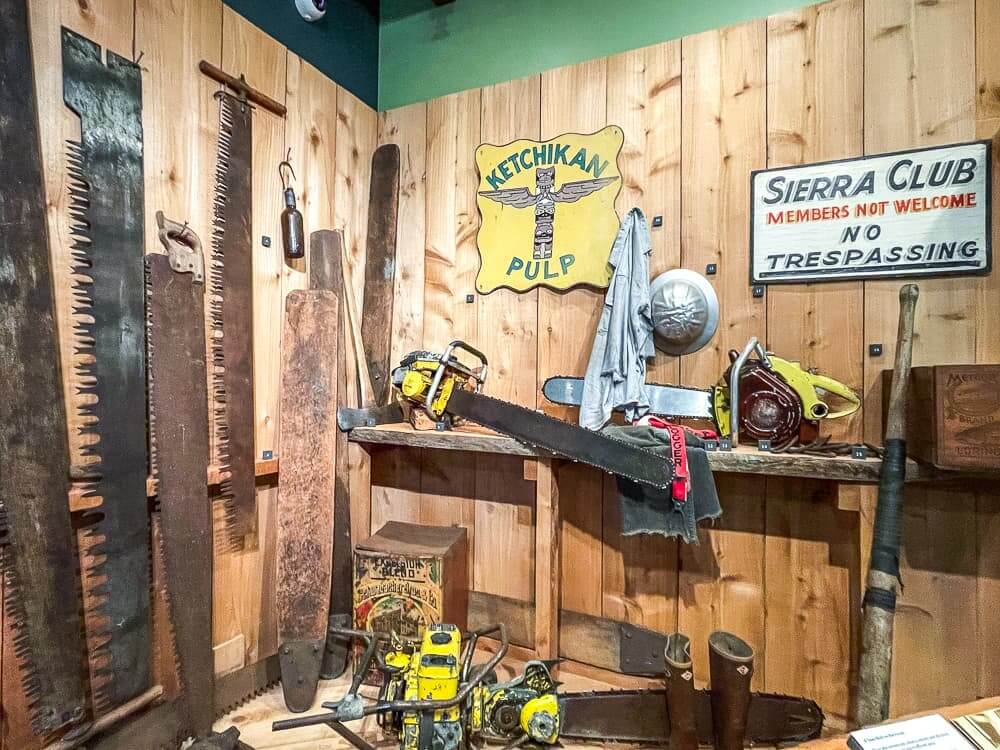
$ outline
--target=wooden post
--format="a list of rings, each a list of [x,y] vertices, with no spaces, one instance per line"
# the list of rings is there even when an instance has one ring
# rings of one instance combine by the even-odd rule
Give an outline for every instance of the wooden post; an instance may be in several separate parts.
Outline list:
[[[540,659],[556,659],[559,655],[559,611],[561,600],[560,538],[561,534],[561,523],[559,507],[559,494],[553,458],[537,459],[535,547],[535,647]]]

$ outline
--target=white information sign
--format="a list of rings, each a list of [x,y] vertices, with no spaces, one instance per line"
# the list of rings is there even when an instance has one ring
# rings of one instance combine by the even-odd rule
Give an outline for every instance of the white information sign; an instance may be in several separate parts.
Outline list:
[[[824,163],[756,171],[752,173],[751,281],[757,283],[836,281],[845,279],[983,274],[991,271],[991,180],[990,141],[983,141]]]

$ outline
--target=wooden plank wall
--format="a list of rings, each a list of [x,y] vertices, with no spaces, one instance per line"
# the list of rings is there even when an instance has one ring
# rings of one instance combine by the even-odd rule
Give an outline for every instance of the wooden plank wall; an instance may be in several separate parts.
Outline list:
[[[343,228],[355,278],[362,279],[370,160],[378,133],[376,112],[217,0],[32,0],[29,4],[47,194],[50,238],[57,288],[57,302],[64,364],[73,361],[69,333],[69,241],[64,140],[78,132],[78,121],[62,104],[60,26],[70,27],[123,56],[142,60],[147,251],[159,251],[154,216],[156,209],[191,225],[209,249],[218,118],[217,85],[198,73],[197,62],[203,58],[233,73],[244,73],[251,84],[288,106],[284,120],[260,108],[254,113],[254,312],[256,447],[258,459],[265,450],[281,455],[277,437],[280,336],[284,295],[308,284],[305,262],[286,263],[281,254],[279,215],[282,206],[277,166],[289,149],[298,179],[295,185],[306,229]],[[240,552],[215,558],[214,643],[225,644],[216,663],[225,672],[274,653],[278,645],[273,600],[275,568],[274,477],[258,486],[259,532]],[[3,638],[3,748],[29,750],[39,746],[26,724],[10,637]],[[70,410],[70,441],[74,463],[79,463],[78,421]],[[355,510],[359,536],[368,533],[368,497]],[[368,486],[363,463],[355,453],[353,469]],[[72,403],[73,379],[64,377],[68,402]],[[263,234],[274,239],[270,249],[261,245]]]
[[[880,440],[879,373],[892,365],[899,281],[777,287],[755,300],[747,283],[749,170],[993,136],[1000,126],[1000,67],[991,51],[1000,41],[1000,0],[835,0],[823,4],[389,112],[379,117],[379,140],[400,143],[404,167],[393,353],[440,347],[453,337],[473,337],[492,359],[490,393],[565,416],[542,399],[537,388],[550,375],[583,373],[602,298],[590,291],[512,293],[504,289],[467,303],[476,266],[473,146],[619,125],[625,130],[619,214],[636,205],[665,220],[653,233],[652,272],[717,263],[723,323],[709,348],[679,360],[658,356],[650,378],[707,387],[725,367],[728,352],[755,334],[785,357],[798,358],[866,392],[864,412],[831,428],[838,438]],[[718,475],[725,514],[719,522],[703,529],[697,547],[641,537],[622,538],[614,492],[593,470],[570,465],[559,476],[563,519],[563,607],[639,622],[666,631],[679,627],[694,638],[697,680],[707,679],[706,637],[713,628],[730,628],[757,647],[756,687],[815,697],[835,726],[847,720],[858,650],[859,607],[874,505],[874,493],[803,480]],[[1000,692],[999,557],[992,539],[998,531],[996,492],[964,486],[910,491],[907,498],[904,591],[897,619],[897,653],[892,712],[899,714]],[[372,527],[390,518],[465,525],[473,534],[474,585],[479,591],[533,599],[533,490],[520,461],[383,448],[373,462]],[[1000,362],[997,274],[986,279],[921,281],[916,363]],[[868,357],[869,343],[883,343],[884,356]]]

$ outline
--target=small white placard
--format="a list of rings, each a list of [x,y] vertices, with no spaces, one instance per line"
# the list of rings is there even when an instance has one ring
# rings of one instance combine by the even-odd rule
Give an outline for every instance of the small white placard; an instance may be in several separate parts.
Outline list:
[[[848,746],[854,750],[969,750],[972,746],[952,724],[938,713],[914,719],[879,725],[853,732],[849,735]]]
[[[817,164],[756,171],[752,174],[751,281],[757,283],[834,281],[864,278],[986,274],[991,269],[991,166],[988,140]]]

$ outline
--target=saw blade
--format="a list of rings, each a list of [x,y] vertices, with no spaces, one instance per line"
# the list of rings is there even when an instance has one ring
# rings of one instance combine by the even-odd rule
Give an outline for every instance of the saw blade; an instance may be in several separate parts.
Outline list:
[[[0,191],[0,331],[0,483],[0,564],[4,572],[4,608],[13,625],[16,661],[33,731],[42,735],[83,719],[85,701],[81,665],[84,653],[76,576],[76,554],[67,500],[69,456],[45,212],[45,199],[26,0],[0,0],[0,145],[7,187]]]
[[[280,420],[281,469],[277,505],[277,583],[276,602],[282,684],[286,706],[295,713],[307,710],[313,702],[319,678],[328,624],[334,537],[334,501],[336,478],[336,408],[338,393],[338,296],[332,292],[320,290],[294,290],[286,296],[282,348]]]
[[[699,419],[714,419],[713,394],[712,389],[699,389],[673,385],[646,384],[645,389],[649,401],[650,413],[660,416]],[[583,398],[584,379],[579,377],[565,376],[555,376],[547,379],[543,386],[543,394],[550,402],[571,406],[580,406]],[[623,411],[620,407],[615,411]]]
[[[350,627],[352,611],[353,570],[347,434],[339,429],[336,434],[332,569],[329,601],[330,627]],[[344,295],[343,252],[343,235],[341,231],[323,230],[312,233],[310,237],[310,288],[336,292],[342,300]],[[320,674],[321,679],[335,679],[346,671],[349,645],[328,632]],[[346,404],[348,396],[347,379],[347,324],[346,305],[341,304],[338,313],[338,331],[337,335],[338,405]],[[340,410],[338,407],[338,427]]]
[[[204,315],[204,284],[195,280],[192,274],[175,271],[166,255],[154,254],[146,256],[147,291],[151,464],[156,481],[166,583],[184,708],[185,726],[198,736],[211,730],[214,665],[212,646],[212,515],[205,479],[209,460]]]
[[[617,475],[663,489],[669,486],[674,475],[672,462],[668,459],[599,433],[590,431],[521,406],[466,390],[455,390],[448,399],[446,410],[450,413],[510,436],[527,445],[600,468]]]
[[[220,718],[248,702],[258,697],[278,684],[280,680],[280,667],[277,655],[273,655],[217,678],[215,684],[214,710],[216,719]]]
[[[665,690],[625,690],[562,694],[557,697],[563,714],[559,738],[568,739],[667,744],[670,732]],[[747,741],[753,745],[775,745],[794,744],[819,737],[823,726],[824,716],[819,706],[812,700],[767,693],[752,693],[746,730]],[[698,690],[695,701],[695,717],[699,743],[706,746],[713,743],[711,695],[708,690]]]
[[[397,144],[386,144],[379,147],[373,156],[369,198],[367,244],[361,328],[361,338],[364,344],[368,369],[373,388],[374,405],[385,405],[389,401],[391,390],[390,367],[393,306],[395,295],[394,281],[397,238],[398,202],[400,171],[400,152]]]
[[[216,175],[210,280],[212,341],[213,397],[217,448],[220,467],[225,477],[219,489],[226,508],[226,527],[231,548],[240,548],[244,537],[256,531],[256,513],[252,328],[253,292],[252,257],[252,130],[251,107],[244,101],[224,92],[217,95],[220,101],[220,123]]]
[[[85,425],[80,432],[98,438],[82,452],[98,461],[87,465],[92,477],[85,494],[102,498],[100,509],[88,514],[90,554],[97,562],[85,573],[90,579],[104,579],[93,588],[98,619],[103,619],[96,656],[108,658],[98,670],[94,698],[99,711],[123,703],[145,691],[150,681],[151,644],[149,523],[146,490],[147,471],[146,384],[144,333],[143,196],[141,101],[141,75],[137,65],[109,51],[104,64],[100,46],[64,27],[62,37],[64,102],[81,118],[82,141],[68,145],[75,284],[75,335],[77,352],[89,357],[78,365],[79,393],[91,401],[78,406]]]

